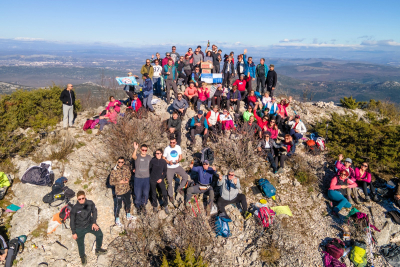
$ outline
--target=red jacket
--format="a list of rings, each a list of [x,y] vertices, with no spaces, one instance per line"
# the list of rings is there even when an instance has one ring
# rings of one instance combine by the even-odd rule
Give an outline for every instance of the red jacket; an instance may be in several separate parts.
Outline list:
[[[209,111],[206,115],[207,124],[210,126],[215,124],[211,124],[209,120],[209,117],[210,119],[212,113],[214,113],[214,111]],[[217,112],[217,118],[216,122],[220,122],[220,119],[219,112]]]
[[[255,96],[247,96],[248,101],[254,103],[254,105],[257,101],[257,97]]]
[[[263,132],[267,131],[264,129],[264,125],[266,128],[268,124],[268,121],[266,121],[264,122],[261,117],[258,116],[256,111],[254,108],[253,113],[255,118],[256,118],[258,126],[261,128],[262,132]]]
[[[135,111],[138,112],[138,111],[142,106],[141,100],[138,98],[137,99],[135,107]],[[131,105],[130,107],[127,108],[133,109]]]
[[[245,81],[245,79],[242,81],[239,79],[236,80],[233,85],[237,85],[239,91],[245,91],[246,89],[246,84],[249,80],[250,82],[251,76],[249,76]]]
[[[284,118],[288,116],[287,110],[286,109],[289,105],[289,103],[288,103],[284,105],[278,104],[277,105],[278,107],[278,111],[277,111],[280,116]],[[279,112],[281,108],[282,110],[283,108],[283,114],[282,114]]]

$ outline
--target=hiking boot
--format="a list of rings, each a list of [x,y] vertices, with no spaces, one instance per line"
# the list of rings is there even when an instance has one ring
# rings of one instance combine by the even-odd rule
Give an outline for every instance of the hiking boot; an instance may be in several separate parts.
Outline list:
[[[102,255],[107,253],[107,250],[100,248],[101,249],[96,249],[95,251],[95,255]]]
[[[275,173],[278,174],[284,173],[284,169],[282,168],[281,168]]]
[[[165,212],[168,216],[170,214],[169,210],[167,206],[165,206],[164,209]]]
[[[95,135],[98,136],[102,134],[102,131],[100,130],[99,129]]]
[[[121,223],[119,218],[117,218],[115,222],[115,225],[120,227],[123,226],[122,223]]]
[[[157,207],[153,207],[153,213],[157,213],[158,212],[158,208]]]
[[[370,202],[371,200],[370,196],[366,196],[365,199],[366,202]]]
[[[378,196],[374,194],[372,195],[372,199],[374,202],[378,202],[379,200]]]
[[[170,196],[169,199],[170,202],[173,203],[174,203],[174,198]]]
[[[252,215],[253,214],[247,211],[243,214],[243,216],[245,220],[249,219]]]
[[[83,258],[82,256],[81,259],[82,266],[85,266],[87,263],[87,259],[86,254]]]

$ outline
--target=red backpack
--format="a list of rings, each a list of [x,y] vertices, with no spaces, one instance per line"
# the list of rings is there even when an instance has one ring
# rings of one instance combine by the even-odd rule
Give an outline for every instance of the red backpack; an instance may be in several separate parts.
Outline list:
[[[328,252],[333,258],[338,259],[343,256],[345,245],[343,241],[339,239],[335,238],[334,237],[326,246],[326,252]]]
[[[258,217],[260,220],[262,225],[266,228],[270,226],[273,222],[274,216],[275,216],[275,212],[273,210],[269,209],[266,207],[261,207],[258,212]]]
[[[66,223],[65,222],[69,217],[70,219],[70,213],[72,209],[73,205],[69,203],[61,209],[59,215],[60,218],[62,223]]]
[[[83,127],[84,132],[85,131],[92,128],[91,127],[91,126],[94,121],[95,120],[92,120],[88,119],[85,123]]]

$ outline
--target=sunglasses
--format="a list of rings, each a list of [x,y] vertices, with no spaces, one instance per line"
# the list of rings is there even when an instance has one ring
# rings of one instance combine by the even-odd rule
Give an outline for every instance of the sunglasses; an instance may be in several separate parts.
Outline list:
[[[147,152],[147,149],[143,150],[145,149],[143,149],[140,151]]]
[[[209,165],[210,164],[204,163],[203,166],[205,165]]]
[[[168,53],[166,56],[170,56]]]
[[[170,144],[176,144],[176,142],[170,142]]]
[[[124,161],[118,161],[118,163],[122,163],[123,165]]]
[[[234,176],[234,174],[227,174],[230,176]]]
[[[368,165],[364,164],[363,163],[362,167],[368,167]]]
[[[154,153],[159,155],[163,153],[158,152],[156,153]]]
[[[346,174],[342,174],[339,176],[343,177],[347,177],[347,175]]]
[[[78,201],[85,200],[85,197],[81,198],[78,198]]]

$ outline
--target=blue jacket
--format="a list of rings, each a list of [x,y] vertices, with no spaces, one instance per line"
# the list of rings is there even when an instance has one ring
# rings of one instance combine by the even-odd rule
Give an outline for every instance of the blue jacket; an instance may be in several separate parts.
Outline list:
[[[278,107],[276,103],[274,103],[271,107],[270,112],[268,112],[272,115],[276,115],[278,110]]]
[[[246,61],[246,56],[245,53],[243,58],[245,63],[245,69],[247,69],[246,73],[245,71],[246,76],[248,72],[250,72],[250,76],[253,78],[257,77],[256,76],[256,67],[253,61],[249,66],[247,59]]]
[[[256,68],[256,75],[257,77],[261,76],[259,74],[259,68],[263,66],[260,64],[258,64]],[[268,70],[269,70],[266,64],[264,63],[265,78],[266,76],[267,78]]]
[[[152,80],[153,79],[150,78],[146,79],[143,85],[142,84],[138,85],[142,87],[142,91],[145,96],[145,97],[152,93],[153,93],[153,85]]]
[[[245,56],[244,54],[243,61],[244,65],[243,70],[243,74],[247,75],[248,71],[248,67],[245,57]],[[237,61],[236,66],[236,71],[238,75],[240,71],[240,63],[241,62]]]
[[[209,185],[211,184],[213,175],[217,175],[216,171],[215,171],[210,167],[209,166],[207,170],[204,170],[203,166],[197,166],[192,168],[192,171],[197,172],[199,176],[199,180],[198,180],[201,185]]]
[[[236,90],[234,93],[233,90],[230,90],[227,95],[227,100],[233,99],[237,99],[239,101],[241,100],[241,96],[240,91]]]
[[[171,66],[170,71],[169,70],[169,65],[167,64],[168,65],[164,65],[163,70],[164,78],[166,81],[168,77],[169,76],[164,73],[169,72],[173,75],[172,77],[172,80],[176,80],[177,78],[177,69],[175,65]]]

